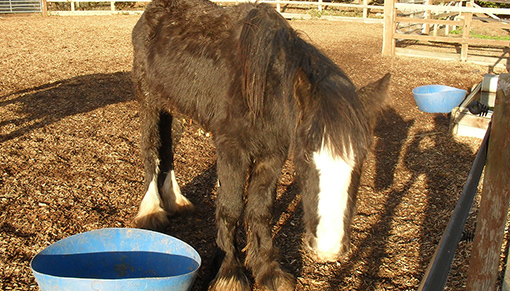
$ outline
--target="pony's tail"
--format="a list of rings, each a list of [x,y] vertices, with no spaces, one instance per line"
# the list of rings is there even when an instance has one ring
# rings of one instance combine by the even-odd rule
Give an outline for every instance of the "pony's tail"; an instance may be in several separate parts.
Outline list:
[[[281,32],[291,29],[282,17],[269,6],[264,4],[260,4],[249,12],[246,18],[241,32],[239,48],[240,50],[240,60],[243,71],[243,94],[251,113],[255,116],[259,115],[263,109],[265,93],[269,68],[275,57],[278,49],[276,40]]]

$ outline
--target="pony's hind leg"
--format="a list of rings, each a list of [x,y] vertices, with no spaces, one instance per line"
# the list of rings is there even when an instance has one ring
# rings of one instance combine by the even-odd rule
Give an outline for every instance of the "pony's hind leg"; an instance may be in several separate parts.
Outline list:
[[[235,234],[244,208],[243,197],[246,179],[246,173],[249,163],[241,157],[238,152],[231,155],[226,154],[221,151],[221,147],[217,145],[218,151],[217,166],[217,170],[220,186],[216,203],[216,220],[218,231],[216,242],[224,257],[216,277],[210,285],[209,290],[214,291],[223,291],[227,290],[238,291],[247,291],[251,289],[241,264],[236,256],[235,238]]]
[[[194,207],[192,203],[182,194],[179,186],[177,182],[174,170],[172,168],[166,175],[163,185],[161,189],[161,196],[163,200],[164,209],[171,215],[178,213],[193,211]]]
[[[247,248],[246,265],[251,269],[257,283],[263,286],[266,290],[285,291],[295,290],[295,280],[293,276],[282,269],[276,260],[277,253],[273,245],[271,228],[272,214],[276,184],[285,160],[285,156],[277,154],[275,155],[266,155],[262,158],[258,158],[253,167],[247,192],[246,218],[247,240]]]
[[[135,219],[136,225],[139,227],[153,229],[162,229],[169,223],[168,216],[182,211],[192,209],[192,204],[182,195],[176,179],[173,164],[173,135],[175,135],[177,141],[180,134],[180,130],[175,130],[177,126],[172,126],[173,122],[173,117],[168,113],[155,109],[149,110],[147,106],[141,110],[142,118],[142,154],[145,162],[146,180],[146,193],[141,203],[138,214]],[[171,133],[173,128],[176,133]]]
[[[163,204],[163,208],[167,211],[169,215],[193,210],[193,205],[186,197],[182,195],[181,191],[176,179],[173,160],[174,156],[174,152],[176,145],[180,139],[183,129],[182,125],[168,113],[162,112],[160,115],[159,130],[161,143],[159,151],[160,163],[160,169],[161,173],[158,179],[158,184]]]
[[[145,194],[141,202],[137,216],[135,218],[135,223],[137,227],[151,229],[161,229],[169,223],[167,216],[168,214],[163,208],[163,201],[159,193],[158,178],[160,171],[160,154],[159,152],[161,144],[159,122],[160,124],[160,110],[152,106],[145,102],[141,102],[140,111],[141,118],[142,136],[141,149],[142,147],[142,157],[144,161],[145,175]]]

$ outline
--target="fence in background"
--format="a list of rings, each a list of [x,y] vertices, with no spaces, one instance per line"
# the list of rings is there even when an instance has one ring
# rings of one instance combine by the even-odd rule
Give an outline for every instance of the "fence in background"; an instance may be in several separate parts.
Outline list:
[[[407,51],[402,48],[396,48],[396,42],[406,40],[414,41],[424,43],[444,43],[458,45],[460,46],[460,54],[444,56],[444,58],[454,59],[465,61],[468,59],[468,52],[469,46],[491,47],[491,46],[507,48],[510,47],[510,41],[505,40],[472,38],[470,34],[473,28],[480,28],[489,30],[499,28],[506,29],[510,29],[510,24],[506,22],[498,20],[496,15],[510,15],[510,9],[502,8],[482,8],[475,4],[474,0],[466,1],[451,1],[456,3],[450,6],[444,5],[432,5],[433,0],[427,0],[424,4],[406,3],[398,2],[398,0],[385,0],[385,16],[383,42],[383,55],[393,56],[397,55],[420,56],[427,56],[427,52],[417,50],[413,51]],[[399,31],[396,26],[403,23],[410,25],[418,24],[423,25],[421,30],[409,32],[405,31]],[[457,36],[450,35],[448,27],[460,27],[461,31]],[[438,35],[437,30],[439,26],[445,26],[445,33],[442,37]],[[436,52],[432,53],[428,52],[433,57],[439,58],[440,53]],[[489,16],[481,19],[474,16],[483,14]],[[434,27],[431,34],[430,26]]]
[[[310,18],[333,19],[356,21],[382,23],[384,6],[368,4],[370,0],[357,0],[359,3],[337,3],[322,0],[308,1],[270,0],[261,0],[257,3],[267,3],[273,5],[277,11],[288,18],[308,19]],[[151,0],[47,0],[43,0],[43,6],[48,7],[47,13],[53,15],[69,15],[92,14],[126,14],[139,13],[143,12],[143,6]],[[211,0],[220,5],[231,5],[256,1],[244,0]],[[95,9],[90,9],[82,4],[88,5],[91,3],[104,4],[101,10]],[[122,7],[122,3],[126,4],[131,3],[133,7],[126,9]],[[60,8],[65,6],[65,9]]]
[[[0,0],[0,13],[33,13],[42,12],[42,0]]]

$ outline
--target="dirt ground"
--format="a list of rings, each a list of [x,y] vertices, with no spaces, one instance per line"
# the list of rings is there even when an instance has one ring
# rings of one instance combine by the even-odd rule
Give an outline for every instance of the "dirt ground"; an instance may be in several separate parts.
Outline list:
[[[130,33],[139,15],[74,17],[0,16],[0,290],[39,290],[28,265],[32,257],[50,244],[73,234],[106,227],[130,227],[142,196],[143,172],[139,147],[139,117],[131,88],[130,74],[132,57]],[[274,234],[282,264],[298,278],[298,290],[416,290],[460,195],[481,139],[452,137],[448,132],[449,120],[447,115],[422,113],[416,108],[411,91],[415,87],[427,84],[443,84],[469,90],[492,68],[472,64],[414,58],[381,57],[382,25],[339,22],[294,20],[292,24],[306,38],[325,51],[360,86],[388,72],[392,73],[392,106],[379,121],[374,149],[365,165],[352,235],[352,250],[345,259],[336,263],[316,264],[302,254],[300,248],[303,225],[299,190],[293,182],[293,165],[288,163],[282,174],[277,191]],[[211,140],[197,127],[188,126],[176,154],[176,175],[183,191],[195,205],[197,211],[191,215],[175,217],[165,232],[184,240],[196,248],[204,260],[193,290],[203,290],[215,239],[214,200],[216,191],[215,154]],[[463,290],[472,242],[462,241],[459,246],[446,290]],[[469,231],[475,231],[476,205],[465,228]]]

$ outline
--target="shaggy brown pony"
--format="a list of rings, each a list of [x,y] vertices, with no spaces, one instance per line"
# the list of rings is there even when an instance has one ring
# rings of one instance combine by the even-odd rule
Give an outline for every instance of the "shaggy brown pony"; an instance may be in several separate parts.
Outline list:
[[[174,137],[179,134],[178,115],[191,118],[212,133],[217,152],[217,173],[220,185],[216,202],[217,244],[224,256],[218,272],[209,290],[251,290],[243,267],[250,269],[256,282],[270,290],[295,290],[295,278],[277,264],[271,231],[271,209],[274,201],[275,187],[285,161],[288,157],[294,161],[302,192],[306,231],[304,243],[319,262],[336,260],[349,250],[350,227],[363,163],[372,143],[372,130],[378,115],[388,99],[389,75],[358,90],[343,71],[321,52],[298,35],[281,15],[267,5],[246,4],[230,7],[220,7],[206,0],[152,0],[133,31],[134,59],[133,78],[142,121],[142,149],[145,166],[146,192],[135,220],[141,228],[159,228],[168,223],[168,215],[192,208],[191,204],[180,192],[173,169],[172,128]],[[238,259],[235,244],[236,229],[244,218],[247,239],[245,267]]]

